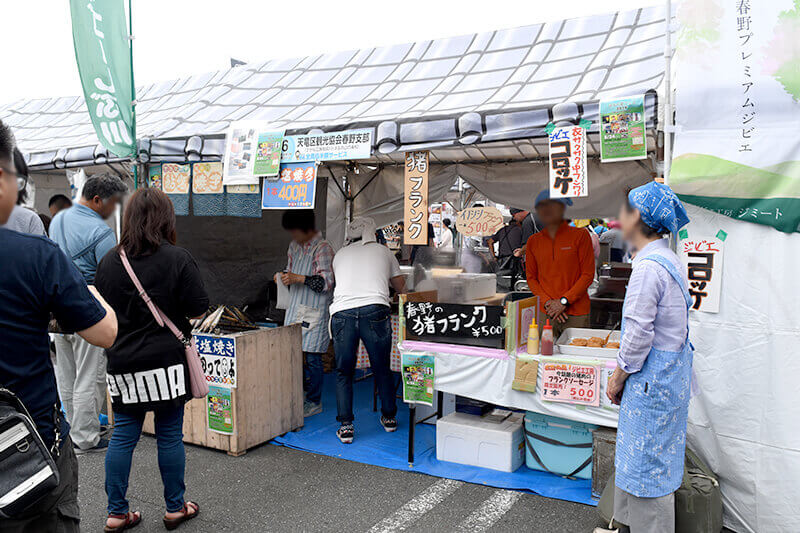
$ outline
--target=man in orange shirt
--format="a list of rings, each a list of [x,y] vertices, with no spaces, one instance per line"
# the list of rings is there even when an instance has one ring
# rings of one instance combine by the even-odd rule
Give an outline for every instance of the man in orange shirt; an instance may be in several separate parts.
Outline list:
[[[544,190],[537,197],[535,204],[536,214],[544,226],[542,230],[530,237],[526,245],[526,277],[531,291],[540,299],[540,310],[550,318],[555,340],[567,328],[589,327],[590,301],[587,290],[594,278],[595,264],[592,242],[586,229],[569,226],[564,216],[567,205],[573,205],[569,198],[550,199],[549,190]]]

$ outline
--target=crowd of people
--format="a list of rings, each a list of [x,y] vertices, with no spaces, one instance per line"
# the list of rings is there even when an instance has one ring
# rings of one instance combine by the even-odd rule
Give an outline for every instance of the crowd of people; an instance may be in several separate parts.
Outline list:
[[[182,437],[184,403],[191,398],[184,346],[163,323],[170,320],[187,339],[191,336],[190,319],[206,312],[210,303],[197,265],[190,252],[177,246],[175,212],[169,198],[158,189],[142,188],[126,199],[119,243],[106,221],[129,192],[116,176],[96,175],[87,179],[75,204],[63,195],[50,200],[51,223],[20,207],[28,179],[24,159],[15,144],[12,132],[0,121],[0,329],[0,385],[16,394],[27,408],[60,473],[59,485],[34,507],[3,523],[4,532],[79,531],[77,454],[105,451],[105,486],[108,499],[106,531],[123,531],[142,522],[142,513],[131,509],[126,496],[133,452],[140,438],[146,412],[154,412],[159,467],[164,487],[164,525],[171,530],[200,513],[200,505],[185,498],[185,453]],[[689,221],[681,203],[668,187],[654,181],[629,192],[617,222],[605,224],[598,220],[579,228],[565,217],[570,199],[551,198],[546,190],[535,199],[533,212],[512,209],[512,221],[489,240],[497,259],[506,259],[512,271],[524,276],[557,334],[568,327],[587,327],[590,303],[587,291],[594,277],[599,240],[626,254],[636,251],[624,308],[618,366],[608,384],[609,400],[621,405],[616,457],[615,518],[635,531],[670,531],[674,524],[674,494],[682,478],[692,356],[688,335],[688,294],[678,259],[661,236],[678,230]],[[304,359],[305,417],[322,411],[323,356],[332,340],[336,364],[337,437],[345,444],[354,442],[353,385],[359,342],[366,347],[381,403],[380,423],[388,433],[398,430],[395,384],[389,367],[392,347],[391,294],[406,291],[398,259],[383,242],[371,218],[356,218],[347,227],[348,244],[335,253],[316,226],[313,210],[286,211],[281,224],[291,237],[285,269],[274,276],[289,292],[286,324],[301,324]],[[114,417],[113,433],[100,425],[99,414],[108,393]],[[429,228],[429,244],[409,251],[417,259],[433,250],[433,229]],[[447,220],[439,246],[450,250],[454,240]],[[49,332],[55,332],[55,370],[51,356]]]

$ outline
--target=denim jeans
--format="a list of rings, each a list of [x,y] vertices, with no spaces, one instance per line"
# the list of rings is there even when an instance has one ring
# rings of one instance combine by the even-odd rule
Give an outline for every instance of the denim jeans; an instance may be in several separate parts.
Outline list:
[[[185,487],[184,481],[185,455],[182,432],[184,409],[182,405],[180,407],[157,410],[155,414],[155,429],[158,453],[158,463],[164,489],[164,496],[167,512],[178,512],[183,508]],[[126,497],[133,453],[142,431],[145,413],[137,414],[115,413],[114,429],[105,458],[105,487],[108,498],[108,512],[114,514],[124,514],[130,510]]]
[[[397,411],[394,382],[390,368],[390,359],[392,339],[392,331],[390,319],[390,310],[388,306],[374,304],[337,312],[332,316],[331,323],[337,371],[336,392],[337,400],[338,422],[351,424],[354,419],[353,410],[353,379],[356,366],[359,340],[362,340],[369,355],[370,364],[381,401],[381,413],[387,417],[394,417]]]
[[[305,357],[304,374],[304,390],[307,401],[318,405],[321,401],[323,377],[324,376],[323,367],[322,353],[310,352],[304,352]]]

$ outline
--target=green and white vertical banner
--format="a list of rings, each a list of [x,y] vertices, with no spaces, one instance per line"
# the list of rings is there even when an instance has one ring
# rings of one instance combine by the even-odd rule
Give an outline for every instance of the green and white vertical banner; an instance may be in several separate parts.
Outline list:
[[[101,143],[113,154],[120,157],[135,154],[135,145],[130,44],[123,0],[70,0],[73,38],[77,64],[87,106],[94,128]]]
[[[674,151],[669,184],[682,200],[739,220],[768,225],[784,232],[800,231],[800,95],[800,0],[741,1],[683,0],[676,11],[680,27],[674,63],[676,75],[676,122]]]

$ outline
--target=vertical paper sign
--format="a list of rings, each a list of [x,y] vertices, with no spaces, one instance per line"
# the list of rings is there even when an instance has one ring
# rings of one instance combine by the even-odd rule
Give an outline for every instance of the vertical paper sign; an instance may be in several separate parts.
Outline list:
[[[689,237],[687,232],[682,232],[681,237],[686,236],[679,242],[679,251],[681,260],[687,273],[689,294],[692,298],[692,310],[713,313],[719,312],[724,251],[724,232],[718,233],[716,237]]]
[[[233,123],[227,132],[225,149],[223,183],[227,185],[258,185],[259,179],[253,172],[256,157],[257,133],[256,125],[247,123]]]
[[[405,153],[404,215],[404,244],[412,245],[416,244],[426,245],[428,241],[428,187],[429,151],[415,151]]]
[[[257,135],[257,141],[255,159],[253,171],[255,176],[275,176],[278,174],[281,160],[281,151],[284,131],[273,131],[271,132],[259,132]]]
[[[189,190],[191,173],[191,166],[188,164],[164,163],[162,166],[162,185],[163,191],[167,194],[188,194]]]
[[[209,393],[207,397],[207,413],[208,429],[211,431],[224,434],[233,434],[233,428],[232,397],[231,389],[222,387],[213,386],[209,386]]]
[[[262,190],[262,209],[266,210],[273,209],[313,209],[315,204],[315,195],[317,175],[317,162],[309,162],[285,164],[281,165],[280,175],[276,178],[265,178]]]
[[[192,164],[192,192],[195,194],[223,194],[223,189],[222,180],[223,166],[221,162],[201,162]]]
[[[420,354],[402,353],[402,360],[403,394],[403,401],[407,403],[418,403],[432,406],[433,402],[435,363],[435,356],[427,354]]]
[[[599,394],[599,367],[595,365],[568,363],[564,361],[543,361],[540,365],[543,381],[542,379],[541,400],[592,406],[599,406],[600,401]]]
[[[601,134],[601,162],[607,162],[643,159],[647,157],[644,110],[644,95],[634,97],[617,99],[600,102]]]
[[[580,126],[570,126],[566,127],[556,127],[549,136],[550,174],[550,198],[581,197],[588,196],[588,187],[586,171],[586,130]]]

